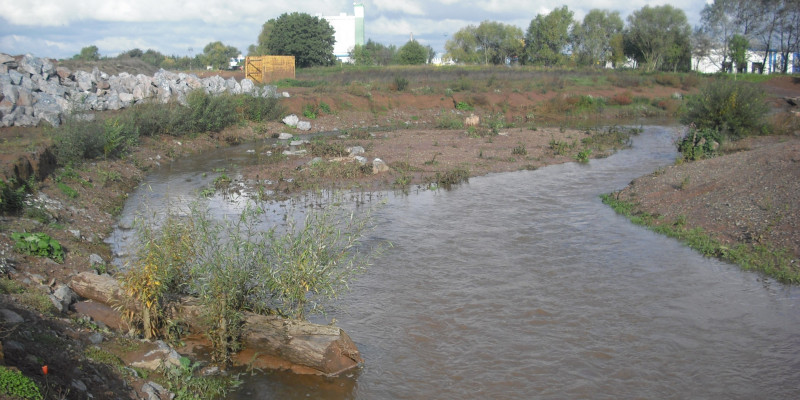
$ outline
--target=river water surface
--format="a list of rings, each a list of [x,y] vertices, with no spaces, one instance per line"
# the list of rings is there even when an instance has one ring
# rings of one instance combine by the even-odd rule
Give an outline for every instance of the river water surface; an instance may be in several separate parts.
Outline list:
[[[601,203],[598,195],[622,188],[633,179],[674,162],[673,128],[649,127],[635,139],[633,148],[584,165],[573,163],[475,178],[451,191],[424,191],[406,196],[385,195],[390,200],[377,214],[379,225],[372,239],[390,241],[393,245],[375,261],[375,265],[355,281],[332,315],[359,347],[366,362],[362,370],[337,378],[298,376],[287,373],[260,373],[250,377],[232,398],[317,399],[400,399],[653,398],[800,399],[800,291],[700,255],[673,240],[636,226]],[[158,186],[163,181],[179,198],[176,187],[209,179],[158,170],[149,179],[152,189],[132,194],[124,219],[129,217],[142,198],[160,196]],[[116,232],[116,243],[130,233]]]

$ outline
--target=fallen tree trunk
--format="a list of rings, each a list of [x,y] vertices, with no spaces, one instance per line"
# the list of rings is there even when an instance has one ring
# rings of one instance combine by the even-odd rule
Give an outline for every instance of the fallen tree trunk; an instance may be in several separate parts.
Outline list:
[[[275,316],[266,316],[245,312],[245,324],[243,338],[243,343],[248,352],[275,357],[306,368],[291,368],[297,371],[310,369],[320,374],[335,375],[364,363],[355,344],[343,330],[334,326],[314,324],[306,321],[291,320]],[[113,306],[126,303],[127,299],[118,281],[111,277],[98,275],[91,272],[84,272],[74,276],[69,285],[79,296]],[[184,318],[193,333],[202,333],[207,328],[201,323],[202,307],[194,298],[185,297],[174,306],[176,314]]]

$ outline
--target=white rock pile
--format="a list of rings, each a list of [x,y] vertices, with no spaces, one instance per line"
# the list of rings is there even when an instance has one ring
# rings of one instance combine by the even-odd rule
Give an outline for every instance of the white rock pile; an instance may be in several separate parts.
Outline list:
[[[275,86],[257,87],[252,80],[244,79],[238,83],[233,77],[226,80],[219,76],[200,79],[196,75],[159,70],[152,78],[143,74],[133,75],[123,72],[118,75],[110,76],[95,67],[92,72],[70,70],[63,67],[56,67],[50,60],[36,57],[28,54],[20,58],[0,53],[0,127],[21,126],[38,126],[43,120],[53,126],[58,126],[66,114],[96,111],[117,110],[146,101],[156,101],[164,103],[174,99],[186,105],[186,95],[193,90],[202,90],[211,95],[226,93],[270,97],[281,97]]]

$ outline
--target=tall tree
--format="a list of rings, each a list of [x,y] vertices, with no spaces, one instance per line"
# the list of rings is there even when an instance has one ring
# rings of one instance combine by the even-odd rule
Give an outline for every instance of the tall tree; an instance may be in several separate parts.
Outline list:
[[[425,64],[428,59],[428,48],[427,48],[416,41],[412,39],[400,48],[397,53],[398,63],[402,65],[416,65]]]
[[[584,18],[581,24],[576,24],[573,30],[574,52],[578,57],[578,63],[585,65],[597,65],[604,66],[605,62],[612,60],[612,38],[616,35],[622,32],[624,25],[619,13],[615,11],[611,12],[604,10],[592,9]]]
[[[100,56],[98,47],[94,45],[90,45],[81,49],[80,53],[73,56],[73,59],[79,60],[92,61],[100,60]]]
[[[554,10],[545,16],[539,14],[530,24],[525,37],[525,62],[549,66],[564,64],[567,59],[567,53],[570,42],[570,30],[574,23],[573,14],[565,5]]]
[[[206,64],[218,69],[224,69],[228,66],[230,58],[236,58],[239,54],[239,50],[232,46],[227,46],[219,41],[208,43],[204,48],[203,57]]]
[[[333,65],[336,61],[333,52],[333,48],[335,41],[334,28],[324,19],[307,14],[294,12],[283,14],[276,19],[273,27],[266,40],[265,46],[272,55],[290,55],[295,56],[296,65],[301,68],[305,67]]]
[[[481,59],[481,55],[478,51],[477,30],[477,26],[470,25],[456,32],[451,39],[447,40],[445,46],[446,56],[455,62],[460,63],[479,63]]]
[[[745,36],[740,34],[736,34],[731,39],[729,49],[730,59],[735,65],[736,71],[742,71],[744,68],[746,73],[747,61],[747,51],[749,47],[749,42]]]
[[[523,52],[523,35],[522,30],[515,26],[491,21],[484,21],[477,26],[471,25],[463,28],[454,34],[453,38],[447,41],[445,46],[448,57],[458,62],[490,64],[498,65],[505,64],[507,60],[518,57]]]
[[[690,40],[691,30],[684,12],[670,5],[651,7],[647,5],[628,16],[628,27],[625,32],[626,40],[626,53],[633,58],[647,71],[659,70],[663,67],[668,67],[672,69],[688,69],[690,61]]]

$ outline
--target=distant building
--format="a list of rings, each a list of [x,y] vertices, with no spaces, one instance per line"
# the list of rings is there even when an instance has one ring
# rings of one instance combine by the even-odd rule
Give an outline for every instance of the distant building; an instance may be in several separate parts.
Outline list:
[[[764,56],[766,51],[760,50],[747,50],[746,55],[746,65],[735,65],[729,58],[723,63],[724,58],[721,51],[712,51],[708,56],[702,57],[692,57],[691,69],[703,73],[731,72],[744,73],[761,73],[765,74],[778,73],[782,73],[783,61],[783,56],[780,52],[773,50],[767,52],[766,63]],[[787,73],[791,74],[796,73],[800,73],[800,53],[788,53],[788,66]]]
[[[353,50],[356,45],[365,45],[364,16],[364,5],[361,3],[354,3],[354,16],[349,16],[342,12],[339,16],[322,16],[320,17],[328,21],[335,31],[335,35],[334,54],[339,61],[346,62],[350,62],[349,53]]]

